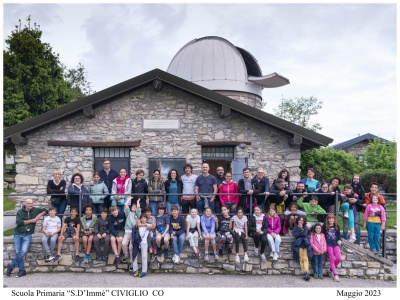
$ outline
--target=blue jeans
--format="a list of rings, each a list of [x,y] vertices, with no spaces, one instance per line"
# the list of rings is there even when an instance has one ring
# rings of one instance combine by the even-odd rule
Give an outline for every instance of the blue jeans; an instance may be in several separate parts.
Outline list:
[[[359,222],[360,224],[360,214],[355,208],[354,213],[354,222],[356,238],[356,242],[354,243],[360,244],[361,242],[361,234],[360,227]]]
[[[375,249],[378,252],[380,252],[380,228],[381,224],[379,223],[377,223],[367,222],[368,238],[369,245],[371,250]]]
[[[19,268],[19,270],[23,271],[25,270],[23,258],[27,252],[29,248],[30,244],[32,240],[32,235],[25,235],[27,236],[19,235],[14,235],[14,244],[16,253],[16,257],[14,259],[11,263],[11,267],[12,269],[16,267],[17,265]]]
[[[97,215],[100,215],[100,210],[104,207],[104,203],[92,203],[92,204],[94,208],[93,213]]]
[[[64,214],[65,211],[67,206],[67,200],[66,199],[62,200],[56,205],[53,206],[57,209],[57,215],[61,220],[62,221]]]
[[[313,259],[314,257],[314,274],[316,274],[320,277],[324,276],[323,275],[324,256],[323,254],[318,255],[314,254]]]
[[[214,203],[215,211],[216,215],[217,214],[221,213],[221,204],[219,200],[220,199],[215,199],[213,203]]]
[[[164,203],[162,202],[150,202],[150,206],[152,210],[152,214],[153,216],[157,216],[158,214],[158,207],[162,204]]]
[[[172,206],[176,206],[178,207],[178,211],[180,211],[180,207],[179,203],[171,203],[167,202],[167,211],[168,215],[171,215],[171,210]]]
[[[203,214],[204,213],[205,205],[205,198],[207,197],[200,197],[200,199],[197,203],[197,206],[199,214]],[[211,197],[206,199],[208,199],[208,208],[209,206],[214,214],[215,211],[215,203],[210,201]]]
[[[230,213],[236,212],[236,210],[234,210],[233,211],[232,206],[236,204],[233,202],[225,202],[225,206],[226,206]]]
[[[183,248],[185,241],[186,235],[187,234],[183,233],[182,234],[178,236],[174,236],[174,239],[170,239],[172,240],[172,243],[174,254],[179,256]]]

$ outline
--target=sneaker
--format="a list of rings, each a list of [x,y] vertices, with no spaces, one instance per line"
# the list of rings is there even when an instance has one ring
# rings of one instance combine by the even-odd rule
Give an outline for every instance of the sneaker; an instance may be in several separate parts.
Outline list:
[[[279,257],[279,256],[277,252],[276,251],[273,255],[273,260],[276,261]]]
[[[146,273],[145,272],[141,272],[140,276],[141,278],[146,276]]]
[[[56,262],[60,260],[60,258],[61,258],[59,254],[57,254],[54,258],[55,263]]]
[[[139,276],[139,272],[137,269],[133,274],[134,277],[139,277],[140,275]]]
[[[228,248],[227,252],[229,256],[230,255],[232,254],[232,248]]]
[[[151,262],[154,262],[156,260],[156,256],[153,254],[151,254],[150,259]]]
[[[74,260],[77,264],[80,260],[80,259],[79,255],[75,255]]]
[[[288,234],[289,236],[293,236],[293,230],[289,229]]]
[[[328,271],[328,275],[331,279],[332,278],[334,277],[331,269]]]
[[[249,260],[249,258],[247,252],[244,256],[244,262],[248,262]]]
[[[157,256],[162,256],[162,253],[161,248],[157,248]]]
[[[237,254],[235,261],[236,263],[240,263],[240,259],[238,255]]]
[[[259,255],[259,249],[258,248],[254,248],[254,255],[257,256]]]
[[[209,261],[209,255],[207,251],[204,256],[204,260],[207,261]]]
[[[119,256],[115,256],[115,258],[113,262],[113,265],[117,266],[119,262]]]
[[[121,260],[122,262],[123,263],[127,263],[127,259],[124,255]]]
[[[108,260],[108,256],[106,255],[102,257],[102,260],[107,262]]]
[[[353,235],[350,235],[349,242],[353,242],[353,244],[356,239],[356,237],[353,233]]]
[[[101,261],[101,256],[100,255],[96,255],[95,261],[96,260],[97,261]]]
[[[266,257],[264,253],[262,254],[261,255],[261,259],[262,261],[266,261]]]
[[[275,256],[274,255],[274,251],[271,251],[270,256],[271,257]]]
[[[348,218],[348,210],[346,210],[343,214],[344,217]]]
[[[319,279],[324,279],[323,275],[319,275]]]
[[[172,261],[175,263],[177,263],[177,256],[175,253],[172,258]]]
[[[168,250],[165,250],[164,253],[164,259],[168,259]]]
[[[334,275],[334,279],[332,279],[336,282],[339,282],[340,280],[339,281],[339,277],[336,273],[336,275]]]
[[[174,263],[179,263],[180,259],[180,258],[177,254],[176,258],[176,262]]]
[[[306,273],[308,272],[304,273],[304,277],[303,277],[305,281],[309,281],[310,279],[310,277],[308,273]]]
[[[92,262],[91,261],[91,257],[89,253],[88,255],[88,263]]]
[[[314,278],[317,279],[319,278],[318,274],[314,274]]]
[[[54,259],[54,257],[50,255],[47,255],[45,260],[43,260],[47,263],[51,261],[50,260]]]
[[[219,249],[218,253],[219,251],[219,256],[222,256],[223,254],[223,249]]]
[[[84,264],[88,264],[89,262],[89,256],[87,255],[85,255],[84,260]]]
[[[22,277],[27,275],[27,274],[26,270],[20,270],[16,276],[16,278]]]
[[[214,256],[215,258],[215,260],[219,260],[220,258],[220,257],[216,252]]]
[[[130,264],[129,267],[129,271],[133,271],[133,264]]]
[[[12,269],[11,264],[8,264],[7,267],[6,276],[8,279],[11,275],[13,268]]]

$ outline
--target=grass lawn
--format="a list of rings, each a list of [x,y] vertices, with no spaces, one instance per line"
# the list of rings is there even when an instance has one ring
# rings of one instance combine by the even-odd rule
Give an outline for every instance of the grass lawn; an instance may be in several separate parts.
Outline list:
[[[12,200],[11,199],[10,201],[8,196],[3,196],[3,211],[7,211],[14,210],[15,208],[16,202]],[[13,189],[4,189],[3,192],[3,194],[9,194],[15,192],[15,190]]]
[[[10,236],[14,235],[14,228],[10,228],[12,229],[9,229],[3,232],[3,236]]]

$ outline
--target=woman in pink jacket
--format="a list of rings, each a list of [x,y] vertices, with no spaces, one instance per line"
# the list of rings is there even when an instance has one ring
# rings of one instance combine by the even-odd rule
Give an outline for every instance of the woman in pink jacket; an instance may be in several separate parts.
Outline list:
[[[313,250],[314,256],[313,255],[314,261],[314,278],[316,279],[318,278],[323,279],[323,274],[324,254],[326,251],[327,247],[326,243],[325,236],[322,232],[322,228],[320,224],[318,223],[312,228],[312,233],[310,238],[310,242]]]
[[[225,175],[225,180],[221,185],[219,189],[220,196],[219,197],[221,205],[222,208],[222,206],[226,206],[231,213],[236,211],[237,206],[239,201],[238,189],[238,185],[236,182],[232,181],[232,173],[228,171]],[[228,194],[231,193],[233,194]]]

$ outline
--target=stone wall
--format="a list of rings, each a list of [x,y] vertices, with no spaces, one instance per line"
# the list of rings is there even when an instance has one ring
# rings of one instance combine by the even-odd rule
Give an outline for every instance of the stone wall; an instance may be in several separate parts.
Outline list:
[[[60,147],[48,146],[47,140],[65,140],[107,142],[141,140],[141,146],[131,148],[131,175],[140,168],[145,170],[145,176],[148,177],[148,159],[157,157],[168,158],[184,158],[194,165],[194,174],[201,174],[201,147],[197,142],[245,141],[252,144],[235,148],[235,158],[247,159],[249,168],[254,172],[258,166],[264,167],[267,176],[273,181],[281,169],[285,168],[289,170],[292,181],[300,180],[300,151],[298,146],[291,147],[288,142],[292,137],[283,132],[234,111],[224,119],[220,118],[221,106],[193,95],[185,93],[165,83],[161,92],[155,92],[151,86],[141,88],[94,108],[95,118],[85,117],[81,112],[26,134],[27,145],[16,145],[16,192],[45,193],[47,181],[52,178],[54,170],[59,169],[68,183],[73,173],[78,172],[84,175],[86,185],[93,175],[94,157],[93,148],[64,146]],[[180,129],[163,131],[143,129],[143,119],[180,119]],[[39,197],[34,205],[45,205],[48,199]],[[17,209],[21,206],[18,202]]]
[[[222,256],[221,261],[215,261],[211,250],[209,262],[194,258],[192,248],[186,242],[179,263],[173,263],[171,259],[172,253],[172,247],[170,247],[169,258],[165,260],[161,259],[149,264],[149,272],[176,273],[252,274],[257,275],[266,274],[270,275],[287,274],[300,275],[300,265],[292,259],[292,245],[293,237],[283,236],[280,248],[280,257],[277,261],[273,261],[269,258],[266,262],[262,262],[259,257],[254,256],[252,239],[249,237],[249,263],[243,263],[243,248],[240,244],[240,253],[241,263],[235,263],[235,254]],[[44,263],[45,254],[42,248],[40,234],[35,234],[30,249],[25,258],[25,266],[29,272],[86,272],[90,273],[111,272],[127,272],[128,264],[119,264],[117,268],[113,265],[114,255],[110,254],[107,262],[94,262],[95,253],[92,247],[92,264],[83,264],[83,247],[80,243],[81,250],[79,263],[75,263],[72,256],[75,252],[71,238],[64,242],[62,250],[62,259],[58,262]],[[395,279],[396,275],[391,273],[392,261],[376,256],[362,247],[345,242],[341,250],[342,260],[338,268],[338,274],[342,277],[351,277],[385,279]],[[3,268],[15,257],[14,246],[12,237],[5,237],[3,245]],[[396,261],[396,232],[392,231],[387,233],[393,245],[391,259]],[[326,271],[329,267],[329,263],[326,258],[323,275],[327,276]],[[203,241],[199,245],[201,253],[204,254]],[[310,261],[309,273],[313,275],[313,269]],[[270,249],[267,247],[267,255]],[[141,258],[139,253],[139,263]]]
[[[364,141],[357,143],[343,149],[345,152],[356,155],[357,159],[361,156],[362,157],[369,143],[369,141]]]

